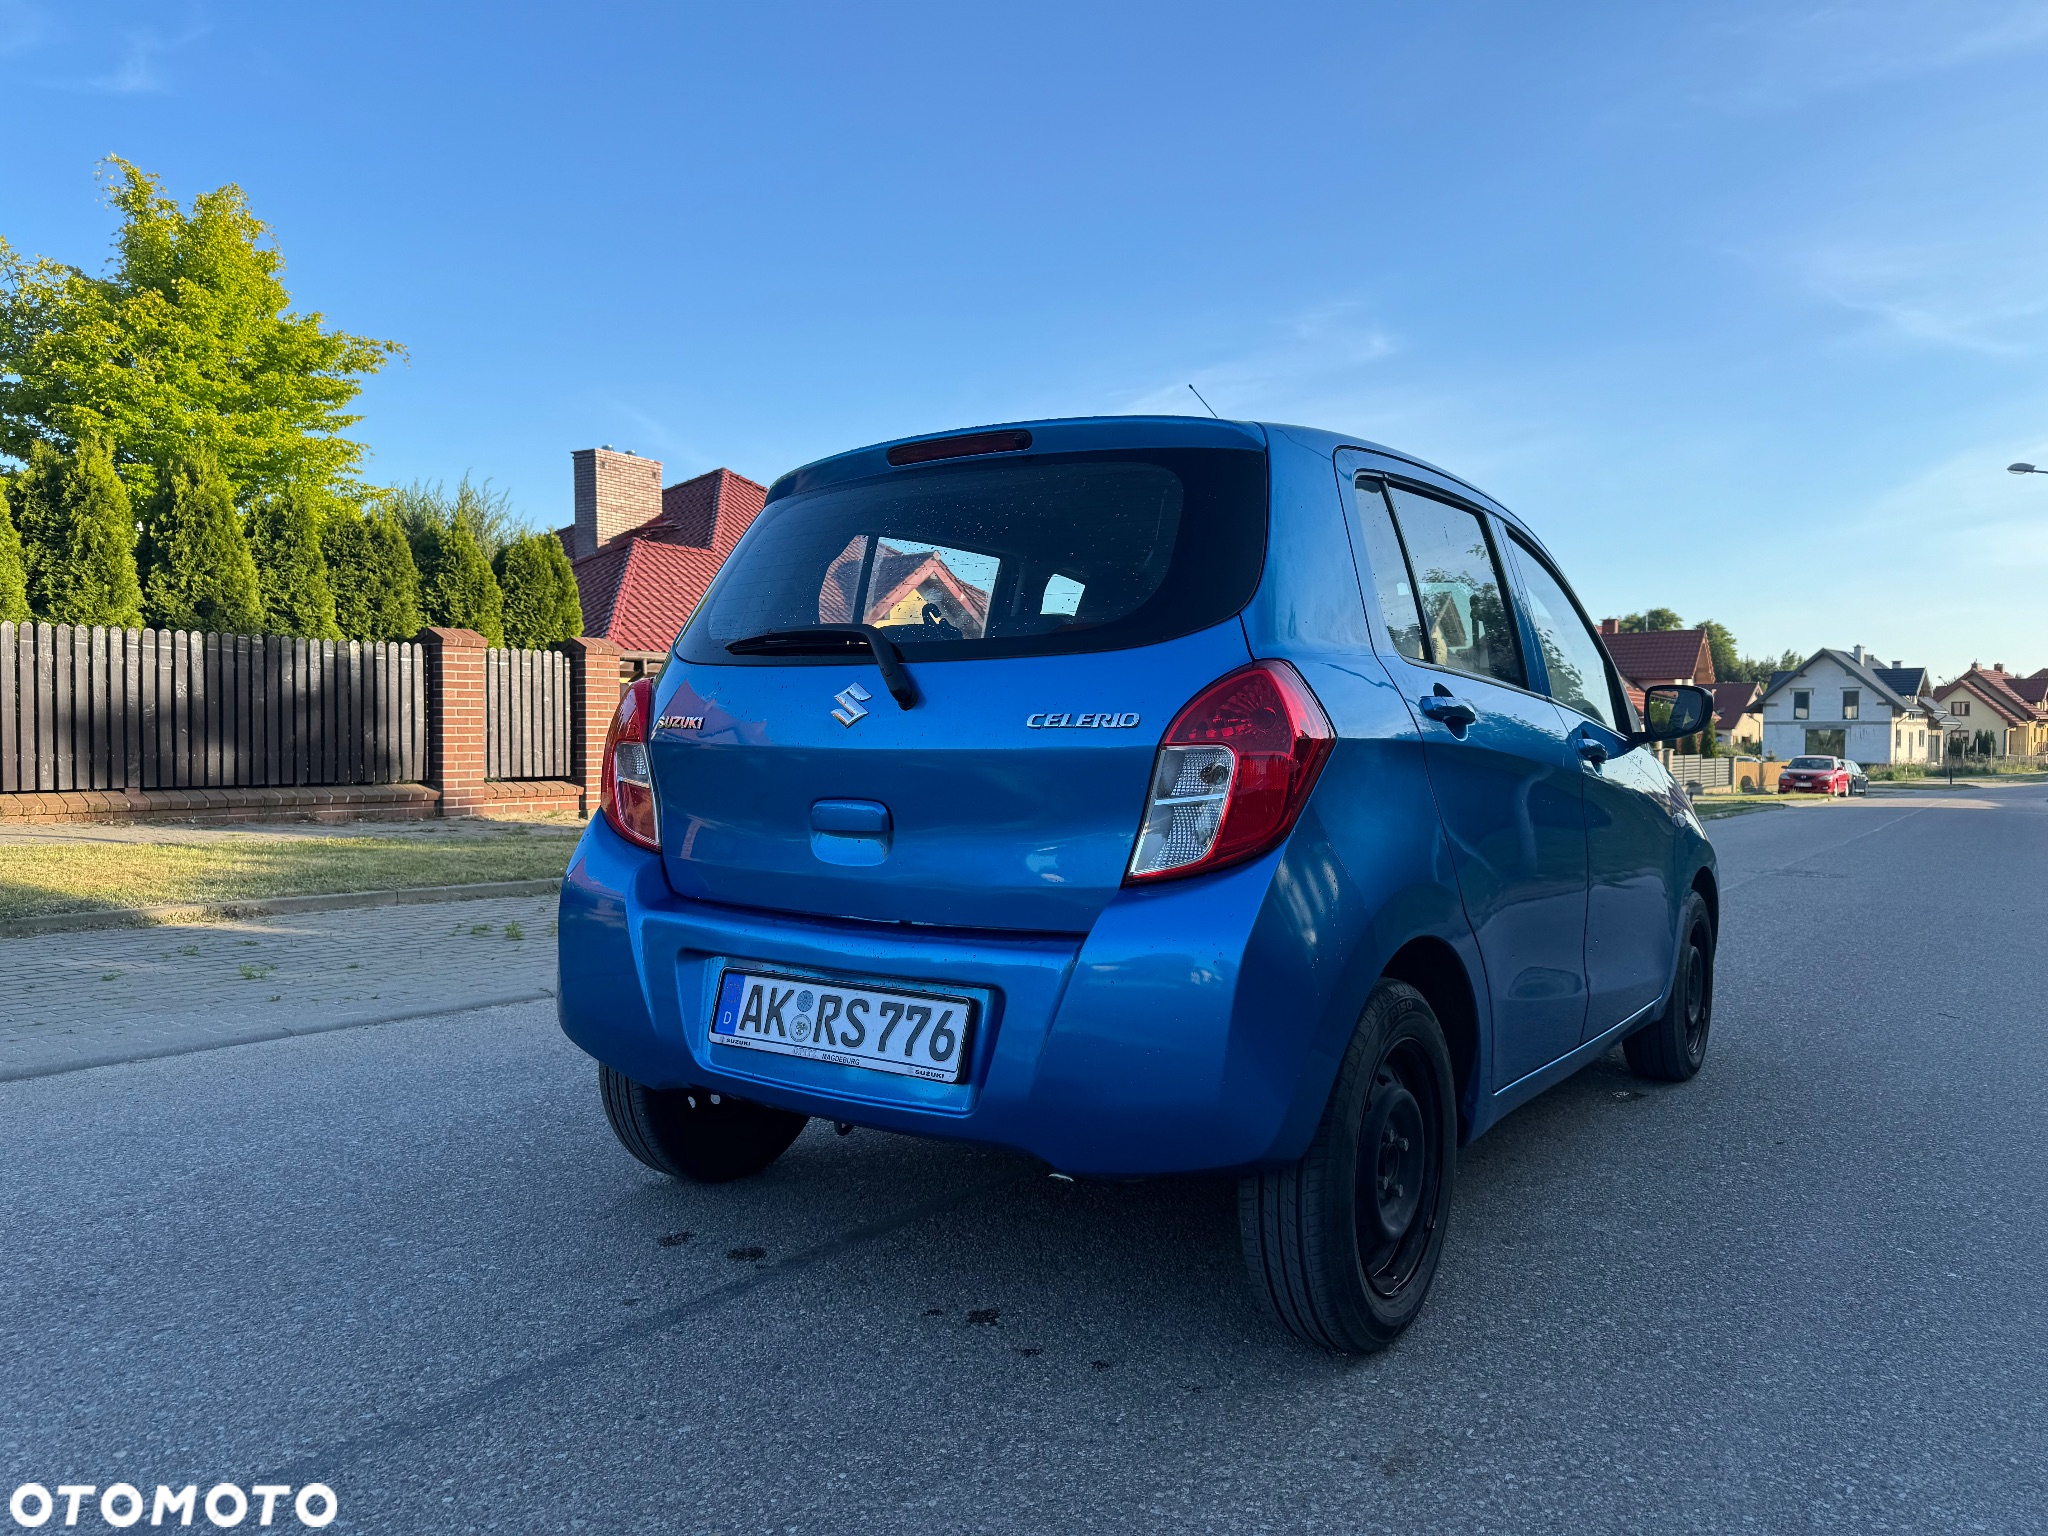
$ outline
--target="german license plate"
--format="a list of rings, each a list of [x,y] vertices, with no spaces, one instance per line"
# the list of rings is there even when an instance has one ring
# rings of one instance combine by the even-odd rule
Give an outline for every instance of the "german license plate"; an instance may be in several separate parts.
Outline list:
[[[722,979],[710,1037],[715,1045],[754,1049],[935,1081],[956,1082],[963,1076],[976,1007],[973,999],[883,988],[847,986],[791,977],[728,970]]]

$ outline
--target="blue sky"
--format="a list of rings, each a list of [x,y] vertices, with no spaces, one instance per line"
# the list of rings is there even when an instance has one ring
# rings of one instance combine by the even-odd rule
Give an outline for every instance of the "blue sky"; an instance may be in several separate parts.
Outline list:
[[[724,464],[763,481],[804,460],[887,436],[1036,415],[1190,409],[1193,381],[1222,414],[1330,426],[1422,454],[1481,483],[1536,524],[1597,616],[1660,603],[1728,623],[1750,653],[1856,643],[1951,674],[1973,661],[2048,666],[2048,478],[2006,475],[2009,460],[2048,460],[2048,2],[1615,4],[844,6],[181,3],[177,0],[0,0],[0,231],[19,249],[98,268],[112,229],[92,172],[112,152],[160,174],[178,197],[234,180],[276,230],[298,304],[410,349],[363,397],[373,479],[492,477],[536,523],[567,520],[570,450],[604,441],[665,459],[671,479]]]

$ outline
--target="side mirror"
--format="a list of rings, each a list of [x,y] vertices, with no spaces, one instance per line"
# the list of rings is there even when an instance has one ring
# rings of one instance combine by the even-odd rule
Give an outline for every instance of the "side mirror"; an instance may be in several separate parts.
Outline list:
[[[1713,694],[1697,685],[1665,684],[1645,689],[1644,728],[1629,738],[1636,744],[1675,740],[1695,734],[1711,727],[1714,710]]]

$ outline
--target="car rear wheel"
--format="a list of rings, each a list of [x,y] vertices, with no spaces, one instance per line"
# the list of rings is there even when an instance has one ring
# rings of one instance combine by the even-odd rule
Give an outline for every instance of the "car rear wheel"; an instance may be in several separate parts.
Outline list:
[[[1630,1069],[1639,1077],[1670,1082],[1684,1081],[1695,1075],[1704,1063],[1712,1020],[1715,934],[1705,901],[1697,891],[1689,893],[1683,913],[1682,939],[1671,997],[1664,1014],[1624,1040],[1624,1052]]]
[[[1455,1080],[1441,1027],[1422,994],[1404,983],[1384,979],[1369,998],[1345,1055],[1329,1102],[1308,1153],[1294,1166],[1247,1176],[1240,1185],[1241,1230],[1252,1283],[1287,1328],[1307,1343],[1338,1353],[1371,1353],[1391,1343],[1420,1312],[1441,1256],[1450,1209],[1456,1145]]]
[[[794,1141],[808,1122],[805,1116],[695,1087],[654,1090],[600,1063],[600,1088],[607,1118],[620,1143],[646,1166],[668,1176],[706,1183],[725,1182],[753,1175],[771,1165]]]

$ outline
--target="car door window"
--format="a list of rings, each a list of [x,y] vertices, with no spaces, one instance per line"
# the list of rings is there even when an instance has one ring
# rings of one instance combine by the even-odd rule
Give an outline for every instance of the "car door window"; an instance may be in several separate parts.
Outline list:
[[[1519,537],[1509,534],[1526,598],[1526,610],[1543,656],[1552,698],[1612,729],[1620,729],[1604,653],[1587,622],[1557,576]]]
[[[1498,564],[1482,521],[1466,509],[1402,487],[1390,487],[1396,521],[1412,570],[1428,660],[1436,665],[1521,686],[1524,674],[1514,637],[1514,626]]]

